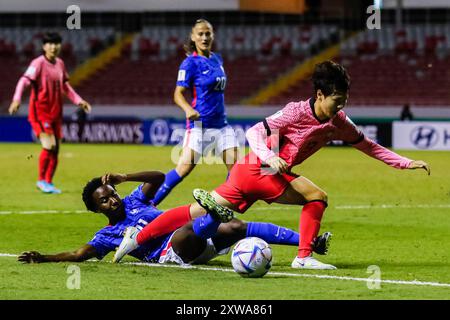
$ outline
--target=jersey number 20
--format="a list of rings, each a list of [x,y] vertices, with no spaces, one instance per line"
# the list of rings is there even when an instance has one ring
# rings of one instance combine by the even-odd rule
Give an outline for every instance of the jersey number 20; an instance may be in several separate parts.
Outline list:
[[[226,83],[226,77],[216,77],[216,85],[214,89],[214,90],[219,91],[223,91],[225,89]]]

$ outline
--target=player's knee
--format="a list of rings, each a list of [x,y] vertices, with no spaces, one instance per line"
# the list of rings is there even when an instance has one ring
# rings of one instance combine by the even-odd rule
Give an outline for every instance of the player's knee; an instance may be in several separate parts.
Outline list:
[[[308,196],[307,201],[311,201],[318,200],[325,202],[328,202],[328,196],[326,192],[320,189],[317,189]]]
[[[232,219],[231,221],[227,223],[229,226],[232,232],[236,234],[244,234],[245,236],[247,229],[247,225],[243,221],[236,219]]]
[[[321,191],[321,199],[319,199],[325,202],[328,202],[328,196],[326,192],[325,191]]]

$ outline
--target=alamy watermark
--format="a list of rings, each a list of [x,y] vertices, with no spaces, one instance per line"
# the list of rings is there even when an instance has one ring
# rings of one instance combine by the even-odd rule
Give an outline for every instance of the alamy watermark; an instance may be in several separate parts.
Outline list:
[[[71,15],[67,18],[66,23],[66,25],[67,29],[72,30],[80,30],[81,28],[81,8],[77,5],[71,5],[67,7],[66,13]]]
[[[372,5],[367,8],[366,13],[371,15],[367,18],[366,25],[369,30],[379,29],[377,30],[381,29],[381,9],[376,7],[375,5]]]
[[[75,265],[69,265],[67,269],[66,273],[70,275],[67,279],[66,284],[67,289],[72,290],[79,290],[81,287],[81,271],[79,266]]]
[[[246,139],[246,133],[242,130],[235,130],[230,126],[220,129],[206,128],[202,128],[202,121],[196,121],[193,128],[189,129],[179,128],[173,130],[170,141],[179,141],[171,150],[171,159],[172,163],[177,164],[181,162],[185,164],[205,164],[210,165],[223,163],[232,165],[238,160],[244,161],[243,159],[246,155],[246,150],[244,146]],[[258,145],[266,145],[273,155],[279,156],[280,140],[279,130],[273,128],[269,137],[257,134],[254,135],[257,140],[253,142]],[[261,162],[254,153],[250,153],[245,159],[245,164],[257,164]],[[270,175],[277,174],[266,165],[261,165],[261,173],[264,175]],[[190,153],[185,152],[186,148],[194,151],[192,159]],[[157,130],[152,130],[151,135],[154,141]],[[231,150],[233,148],[237,148],[237,158]],[[169,140],[168,136],[164,139],[157,139],[165,143]]]
[[[367,271],[366,273],[370,274],[370,275],[367,280],[366,285],[367,283],[367,288],[371,290],[377,290],[381,289],[381,270],[379,266],[375,265],[372,265],[368,266]]]

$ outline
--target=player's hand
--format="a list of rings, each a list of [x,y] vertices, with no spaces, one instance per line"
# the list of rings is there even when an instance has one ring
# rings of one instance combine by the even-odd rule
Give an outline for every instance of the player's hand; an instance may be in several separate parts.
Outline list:
[[[127,177],[126,174],[114,173],[108,173],[102,176],[102,183],[105,184],[116,185],[126,181]]]
[[[10,115],[11,115],[15,114],[18,110],[20,106],[20,102],[18,101],[13,101],[10,105],[8,111]]]
[[[416,169],[421,168],[427,171],[428,175],[432,174],[431,173],[430,166],[425,162],[421,160],[414,160],[416,161],[412,161],[409,166],[408,169]]]
[[[34,251],[30,251],[28,252],[24,252],[18,257],[18,261],[24,263],[40,263],[44,261],[43,256],[38,252]]]
[[[199,112],[193,109],[186,111],[186,117],[187,119],[192,121],[197,120],[201,117],[200,116]]]
[[[286,162],[286,161],[279,157],[275,156],[271,158],[269,158],[266,162],[267,164],[278,173],[280,174],[287,173],[289,170],[288,165]]]
[[[77,105],[81,108],[87,113],[90,113],[92,109],[91,105],[86,101],[82,100],[84,101],[82,101]]]

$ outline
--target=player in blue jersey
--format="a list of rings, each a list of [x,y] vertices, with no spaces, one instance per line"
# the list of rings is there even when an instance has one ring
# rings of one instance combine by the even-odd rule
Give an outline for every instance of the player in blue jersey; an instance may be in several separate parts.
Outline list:
[[[108,219],[108,225],[97,232],[92,240],[76,250],[52,255],[44,255],[34,251],[24,252],[18,258],[19,262],[32,263],[70,261],[79,262],[94,258],[101,259],[121,245],[124,235],[150,227],[159,217],[163,217],[168,211],[164,213],[153,206],[150,202],[156,191],[164,180],[164,175],[159,172],[151,171],[131,174],[108,174],[102,177],[92,179],[85,187],[83,191],[83,200],[88,210],[104,214]],[[164,263],[171,262],[180,264],[191,263],[204,263],[221,253],[226,253],[231,245],[241,239],[254,236],[259,237],[270,243],[292,245],[297,245],[299,240],[299,234],[288,229],[271,224],[252,222],[247,223],[233,218],[225,208],[219,206],[210,208],[207,214],[187,223],[176,230],[161,235],[157,235],[128,253],[141,261]],[[116,191],[115,185],[127,181],[143,182],[131,194],[121,199]],[[326,252],[328,244],[325,238],[321,238],[317,243],[316,250]]]
[[[178,183],[192,171],[202,155],[206,155],[211,150],[215,156],[222,158],[229,172],[236,161],[238,156],[238,143],[236,135],[232,127],[228,125],[225,108],[224,95],[227,80],[221,56],[211,51],[214,39],[214,33],[212,25],[204,19],[198,19],[192,29],[189,40],[185,47],[187,57],[182,63],[179,68],[177,83],[174,95],[174,101],[185,113],[187,121],[187,130],[185,134],[182,153],[175,169],[167,173],[164,183],[158,191],[153,202],[158,205]],[[186,95],[189,90],[193,98],[192,103],[187,102]]]

